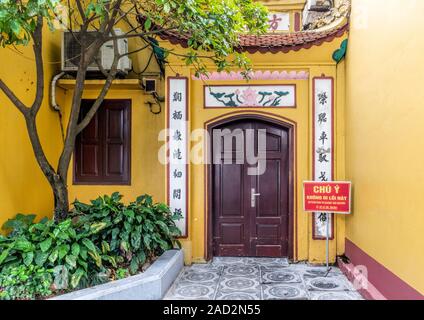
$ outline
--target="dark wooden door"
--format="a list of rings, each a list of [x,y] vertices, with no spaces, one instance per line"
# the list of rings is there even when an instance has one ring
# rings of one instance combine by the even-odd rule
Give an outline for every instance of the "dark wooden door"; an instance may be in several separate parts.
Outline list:
[[[213,255],[218,256],[228,256],[281,257],[288,256],[289,194],[289,155],[288,130],[276,125],[258,120],[240,120],[214,128],[213,142],[212,192],[213,232]],[[264,133],[266,138],[266,153],[260,157],[259,165],[263,168],[263,174],[251,174],[258,170],[257,164],[248,161],[248,148],[254,151],[254,156],[258,157],[258,132]],[[228,143],[230,134],[232,143]]]

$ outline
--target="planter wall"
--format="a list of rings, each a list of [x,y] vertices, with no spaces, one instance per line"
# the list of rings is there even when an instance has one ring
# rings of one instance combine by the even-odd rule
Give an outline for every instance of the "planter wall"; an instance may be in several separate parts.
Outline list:
[[[160,257],[143,273],[120,280],[114,281],[104,284],[84,289],[59,296],[49,299],[50,300],[155,300],[162,299],[165,294],[176,278],[184,266],[183,250],[168,250]]]

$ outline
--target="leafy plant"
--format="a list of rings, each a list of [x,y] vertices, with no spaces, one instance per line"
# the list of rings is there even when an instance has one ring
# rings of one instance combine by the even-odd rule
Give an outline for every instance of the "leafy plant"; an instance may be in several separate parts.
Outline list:
[[[180,216],[172,215],[168,206],[160,203],[153,203],[152,196],[144,195],[127,205],[122,202],[122,195],[114,193],[110,196],[104,196],[85,204],[75,200],[74,209],[69,218],[61,222],[45,218],[35,223],[35,215],[18,215],[4,224],[2,228],[8,232],[7,236],[0,236],[0,271],[3,283],[0,287],[8,285],[14,287],[1,292],[0,298],[11,299],[25,299],[51,294],[44,288],[49,281],[49,287],[52,292],[86,287],[125,277],[129,273],[136,274],[146,262],[160,255],[164,251],[180,245],[176,239],[181,233],[174,223]],[[34,277],[43,282],[43,286],[39,287],[24,281],[30,281]],[[32,288],[24,290],[25,283]],[[40,277],[45,273],[45,278]]]
[[[121,202],[123,196],[118,193],[114,193],[110,196],[104,196],[92,201],[90,205],[79,202],[74,202],[74,210],[71,216],[81,228],[87,231],[94,227],[103,229],[102,231],[93,235],[92,240],[102,251],[101,258],[109,263],[112,267],[116,268],[118,264],[128,265],[133,275],[149,259],[160,254],[164,251],[179,245],[176,237],[180,235],[180,230],[176,227],[175,222],[180,216],[172,215],[168,206],[160,203],[154,204],[150,195],[144,195],[139,197],[127,206]]]
[[[3,270],[0,274],[0,300],[5,300],[18,299],[22,300],[33,299],[37,297],[44,297],[52,294],[51,286],[53,279],[52,274],[52,270],[46,269],[45,268],[32,265],[29,266],[23,265],[15,267],[10,267]]]
[[[128,269],[122,268],[120,268],[116,270],[116,277],[115,275],[116,280],[119,280],[125,278],[129,276],[129,272]]]
[[[10,236],[0,239],[0,267],[4,268],[23,265],[28,266],[34,265],[38,267],[52,268],[56,271],[58,267],[65,271],[61,273],[55,271],[55,283],[63,283],[56,288],[60,289],[64,289],[63,282],[68,285],[68,279],[63,279],[64,275],[70,276],[70,284],[72,288],[77,287],[82,277],[87,277],[88,269],[94,265],[100,268],[103,265],[100,257],[100,250],[90,241],[89,237],[100,230],[93,229],[88,232],[76,229],[70,218],[59,223],[45,218],[39,222],[30,224],[28,219],[19,214],[15,219],[9,220],[3,227],[11,229]],[[26,224],[21,221],[27,222]]]

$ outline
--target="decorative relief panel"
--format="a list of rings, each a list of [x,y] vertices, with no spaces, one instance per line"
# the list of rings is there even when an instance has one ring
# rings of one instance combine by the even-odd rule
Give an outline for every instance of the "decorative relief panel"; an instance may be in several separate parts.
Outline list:
[[[225,108],[248,107],[296,107],[296,85],[241,85],[237,86],[219,85],[204,86],[204,95],[205,99],[204,104],[205,108]]]

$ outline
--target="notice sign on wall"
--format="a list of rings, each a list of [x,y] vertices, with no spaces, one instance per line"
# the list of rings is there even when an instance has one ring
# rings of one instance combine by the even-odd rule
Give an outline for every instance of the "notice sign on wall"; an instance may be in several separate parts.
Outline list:
[[[307,212],[321,212],[343,214],[351,214],[351,182],[304,182],[304,210]]]

